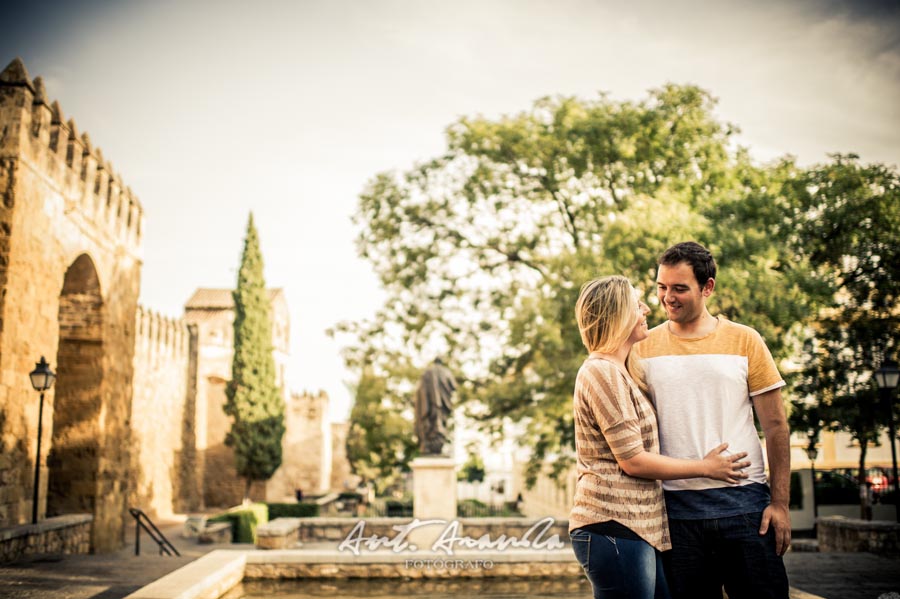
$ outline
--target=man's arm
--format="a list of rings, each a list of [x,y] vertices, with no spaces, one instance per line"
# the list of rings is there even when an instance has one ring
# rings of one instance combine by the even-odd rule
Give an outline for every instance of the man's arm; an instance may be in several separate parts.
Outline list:
[[[783,555],[788,549],[791,539],[791,528],[789,512],[790,456],[789,429],[779,388],[759,395],[751,399],[765,436],[769,471],[769,480],[772,496],[771,504],[764,510],[760,530],[761,535],[766,533],[770,524],[775,528],[777,555]]]

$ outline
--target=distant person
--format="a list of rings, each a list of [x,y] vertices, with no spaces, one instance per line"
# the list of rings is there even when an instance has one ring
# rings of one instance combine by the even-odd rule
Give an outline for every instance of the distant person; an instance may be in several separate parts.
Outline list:
[[[667,577],[675,599],[721,599],[723,585],[730,599],[788,599],[789,587],[782,556],[790,545],[789,488],[790,467],[789,434],[780,389],[785,384],[764,341],[755,329],[710,314],[705,303],[716,287],[717,265],[711,253],[697,242],[683,242],[666,249],[658,261],[657,296],[669,319],[649,332],[648,338],[636,345],[656,409],[662,454],[675,458],[694,458],[704,454],[707,447],[727,439],[733,450],[749,455],[748,476],[738,486],[704,478],[663,483],[673,549],[666,554]],[[765,435],[770,476],[767,481],[759,435],[754,424],[754,410]],[[750,291],[770,296],[779,290],[754,288]]]
[[[706,477],[733,485],[747,476],[741,471],[748,466],[744,451],[725,456],[727,444],[721,442],[702,459],[690,460],[660,456],[655,410],[645,394],[647,389],[640,368],[631,351],[633,345],[648,335],[646,319],[649,308],[639,300],[639,294],[623,276],[610,276],[588,282],[582,287],[575,311],[581,338],[589,354],[577,374],[574,393],[574,412],[577,470],[574,504],[569,519],[569,530],[575,554],[591,583],[595,599],[669,599],[660,553],[670,548],[669,534],[660,479]]]

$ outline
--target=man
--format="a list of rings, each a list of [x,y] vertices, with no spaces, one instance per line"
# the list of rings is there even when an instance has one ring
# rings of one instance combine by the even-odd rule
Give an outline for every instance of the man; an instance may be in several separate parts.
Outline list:
[[[789,492],[789,431],[781,397],[781,387],[785,384],[764,341],[754,329],[710,314],[705,304],[715,289],[716,263],[709,251],[697,242],[684,242],[671,247],[660,257],[657,278],[657,294],[669,320],[651,330],[648,338],[634,346],[643,363],[658,417],[661,453],[672,457],[700,459],[711,449],[726,441],[730,452],[748,451],[748,478],[735,485],[704,478],[663,482],[673,547],[667,554],[667,577],[675,599],[721,599],[723,585],[730,599],[788,599],[788,584],[782,558],[790,543]],[[762,451],[753,417],[754,409],[765,435],[771,488],[767,485]]]

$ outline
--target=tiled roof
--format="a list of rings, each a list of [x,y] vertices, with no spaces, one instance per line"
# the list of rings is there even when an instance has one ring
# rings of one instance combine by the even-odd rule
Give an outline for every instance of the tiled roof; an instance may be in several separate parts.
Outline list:
[[[232,294],[233,290],[227,289],[198,288],[185,305],[185,309],[233,309],[234,303]],[[278,298],[283,297],[283,288],[271,288],[266,291],[268,291],[270,302],[274,302]]]

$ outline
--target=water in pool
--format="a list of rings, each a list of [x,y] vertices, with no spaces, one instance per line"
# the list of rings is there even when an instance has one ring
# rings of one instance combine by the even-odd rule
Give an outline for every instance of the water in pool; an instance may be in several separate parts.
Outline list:
[[[348,599],[424,599],[474,597],[490,599],[518,599],[551,597],[565,599],[581,599],[592,596],[590,586],[586,578],[540,579],[512,578],[504,579],[474,579],[458,578],[454,579],[407,580],[387,579],[360,579],[344,580],[320,579],[261,581],[244,581],[225,595],[222,599],[311,599],[325,597]]]

